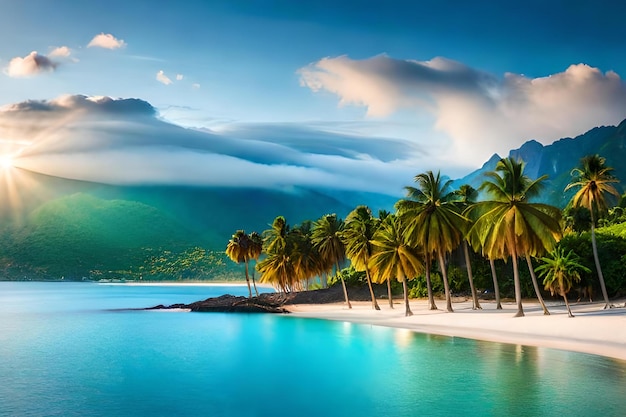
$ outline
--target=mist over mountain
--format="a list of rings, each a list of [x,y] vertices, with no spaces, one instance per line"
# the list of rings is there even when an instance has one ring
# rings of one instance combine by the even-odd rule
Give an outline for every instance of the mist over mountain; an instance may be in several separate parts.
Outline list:
[[[336,213],[344,218],[357,204],[368,203],[374,209],[392,209],[395,198],[372,193],[314,190],[299,188],[280,190],[178,186],[117,186],[66,179],[20,170],[15,180],[30,186],[20,187],[18,195],[5,191],[6,200],[14,202],[0,213],[0,256],[5,266],[4,277],[15,279],[79,279],[92,276],[95,270],[101,276],[139,266],[156,251],[181,252],[194,247],[200,247],[222,254],[230,237],[238,229],[261,232],[268,228],[276,216],[283,215],[292,226],[306,220],[314,220],[328,213]],[[229,271],[233,265],[228,260],[225,271]]]
[[[0,212],[0,253],[4,266],[3,277],[14,279],[79,279],[97,274],[104,277],[115,271],[137,269],[156,253],[183,252],[195,247],[201,247],[222,255],[231,233],[238,229],[261,232],[268,228],[274,218],[282,214],[292,226],[308,219],[314,220],[328,213],[336,213],[343,218],[358,204],[368,204],[375,213],[380,209],[392,210],[397,197],[377,193],[297,187],[276,189],[228,187],[160,185],[112,185],[54,177],[16,168],[12,176],[13,186],[0,186],[0,196],[6,203]],[[583,156],[596,153],[604,156],[618,178],[626,181],[626,120],[617,126],[598,127],[574,138],[563,138],[546,147],[533,139],[511,152],[511,156],[523,159],[526,163],[526,174],[532,178],[547,174],[548,178],[541,200],[564,208],[572,195],[562,192],[571,178],[571,170],[578,165]],[[466,183],[478,188],[484,180],[484,173],[493,169],[501,157],[495,153],[481,168],[452,183],[455,188]],[[413,178],[406,178],[406,185],[411,184]]]

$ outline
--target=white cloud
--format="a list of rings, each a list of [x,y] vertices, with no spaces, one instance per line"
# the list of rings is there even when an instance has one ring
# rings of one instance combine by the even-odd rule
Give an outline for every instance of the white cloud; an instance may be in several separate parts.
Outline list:
[[[26,77],[39,74],[45,72],[51,72],[55,70],[57,66],[57,64],[50,60],[47,56],[39,54],[37,51],[33,51],[28,55],[24,57],[16,57],[11,60],[5,70],[6,74],[11,77]]]
[[[144,101],[136,99],[118,99],[67,95],[48,101],[33,100],[0,108],[0,137],[7,138],[22,149],[16,165],[36,172],[68,178],[116,184],[177,184],[272,188],[303,187],[380,192],[397,196],[402,195],[402,186],[408,184],[416,168],[406,160],[407,156],[418,151],[409,142],[390,138],[364,138],[287,124],[231,125],[219,132],[187,129],[165,122],[157,117],[154,108]]]
[[[176,78],[177,81],[179,81],[183,80],[184,76],[181,74],[177,74],[175,78]]]
[[[363,60],[354,60],[344,56],[323,59],[299,70],[302,85],[316,92],[324,90],[339,96],[339,106],[352,105],[365,107],[368,116],[385,117],[402,110],[431,115],[433,122],[431,127],[452,139],[453,143],[448,151],[450,160],[466,160],[478,165],[495,152],[505,155],[513,148],[530,139],[536,139],[546,144],[560,138],[579,134],[595,126],[617,124],[623,119],[626,106],[626,85],[616,72],[603,72],[584,64],[572,65],[563,72],[540,78],[532,78],[510,73],[500,77],[471,68],[461,63],[444,58],[435,58],[429,61],[398,60],[383,55]]]
[[[169,85],[172,84],[172,80],[164,74],[163,70],[161,70],[157,72],[156,76],[156,80],[160,82],[165,85]]]
[[[193,85],[192,83],[192,88],[197,89],[198,89],[202,86],[198,83],[194,83]]]
[[[71,51],[69,47],[65,46],[60,46],[62,47],[57,47],[52,50],[48,55],[50,57],[68,57],[71,55]]]
[[[108,49],[116,49],[121,48],[126,46],[125,40],[118,39],[111,34],[100,33],[93,38],[86,47],[98,47]]]

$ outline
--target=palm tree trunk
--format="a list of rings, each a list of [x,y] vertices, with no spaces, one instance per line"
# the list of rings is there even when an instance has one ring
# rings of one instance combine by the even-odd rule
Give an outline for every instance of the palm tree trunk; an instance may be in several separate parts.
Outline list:
[[[327,276],[326,272],[325,272],[320,275],[320,284],[322,288],[327,288]]]
[[[574,316],[571,311],[569,303],[567,298],[567,294],[563,292],[561,292],[561,294],[565,302],[567,309],[569,318],[570,317],[574,317]]]
[[[246,260],[244,261],[245,265],[245,276],[247,285],[249,292],[249,298],[252,298],[252,294],[249,277],[248,266],[248,261]]]
[[[372,308],[375,310],[380,310],[380,308],[375,297],[374,290],[373,292],[372,282],[370,277],[369,270],[368,268],[365,268],[366,275],[367,281],[369,288],[370,293],[372,302]]]
[[[346,303],[349,309],[353,308],[352,307],[349,299],[346,285],[342,275],[340,273],[339,268],[339,264],[337,263],[335,267],[335,274],[339,274],[342,284],[345,300]]]
[[[526,259],[529,270],[531,277],[532,282],[538,299],[543,310],[544,315],[550,315],[550,312],[549,312],[541,294],[540,291],[535,273],[532,265],[532,261],[530,255],[526,254]]]
[[[513,249],[511,256],[513,267],[514,283],[515,291],[515,295],[518,312],[513,317],[522,317],[525,315],[523,311],[520,280],[519,274],[517,253]]]
[[[472,295],[473,303],[473,308],[474,310],[478,309],[482,309],[478,300],[478,299],[474,284],[472,270],[468,245],[467,241],[464,241],[463,243],[467,269],[469,282]]]
[[[388,297],[389,301],[389,305],[392,310],[394,308],[393,303],[393,298],[391,286],[391,278],[388,278],[387,281]]]
[[[255,274],[253,269],[252,275],[252,279],[253,285],[255,292],[256,296],[258,297],[259,295],[255,280]]]
[[[403,284],[403,288],[405,307],[405,316],[412,316],[413,314],[410,308],[408,294],[408,288],[406,276],[403,275],[402,280]]]
[[[603,296],[605,303],[604,309],[611,307],[610,302],[608,296],[604,279],[600,264],[598,255],[596,239],[595,234],[595,228],[593,216],[593,213],[591,213],[591,233],[592,247],[594,258],[596,268],[598,275]]]
[[[425,276],[427,285],[427,289],[430,307],[429,310],[436,310],[438,309],[435,303],[432,289],[431,278],[430,271],[431,273],[431,265],[430,254],[426,254],[425,259]]]
[[[452,307],[451,301],[451,297],[447,274],[447,270],[444,259],[442,251],[438,251],[439,264],[441,269],[444,286],[446,301],[446,307],[448,312],[452,312],[454,311]]]
[[[496,309],[502,309],[501,301],[500,296],[499,287],[496,270],[495,266],[495,262],[493,259],[489,259],[492,276],[494,287],[496,305]]]

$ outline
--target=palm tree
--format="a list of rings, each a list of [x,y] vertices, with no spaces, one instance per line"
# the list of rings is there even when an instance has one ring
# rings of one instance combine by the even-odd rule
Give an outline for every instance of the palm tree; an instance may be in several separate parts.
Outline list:
[[[524,162],[511,157],[500,160],[497,164],[495,170],[487,173],[488,179],[481,185],[480,190],[485,190],[492,199],[474,204],[468,211],[468,216],[476,220],[468,235],[474,249],[481,248],[484,255],[491,259],[512,259],[516,301],[518,309],[516,317],[524,316],[518,266],[518,257],[528,254],[533,256],[543,250],[552,250],[561,235],[560,217],[561,213],[559,209],[550,205],[528,202],[540,192],[541,183],[547,176],[543,176],[533,181],[524,174]]]
[[[410,308],[408,297],[408,291],[407,278],[414,278],[424,270],[424,265],[418,255],[417,248],[408,244],[406,237],[406,233],[398,217],[391,215],[386,218],[375,233],[372,242],[374,250],[368,264],[374,281],[381,283],[393,277],[402,282],[403,288],[405,307],[405,315],[410,316],[413,314]]]
[[[321,273],[320,259],[319,254],[312,242],[311,237],[311,221],[306,221],[299,225],[293,228],[287,235],[288,245],[290,249],[289,253],[295,269],[295,279],[299,281],[304,280],[306,284],[305,288],[308,289],[309,279]]]
[[[496,309],[502,309],[501,301],[500,296],[499,287],[495,265],[495,261],[491,258],[489,258],[490,267],[494,286],[495,299],[496,305]]]
[[[568,302],[567,295],[574,283],[581,281],[580,272],[591,272],[588,268],[580,264],[578,256],[572,251],[565,254],[563,248],[558,247],[551,252],[549,257],[542,257],[541,261],[545,262],[535,270],[545,278],[543,282],[546,290],[550,290],[552,294],[556,293],[562,296],[565,302],[568,312],[569,317],[574,317],[572,313]]]
[[[389,211],[382,209],[378,210],[378,216],[376,220],[376,230],[378,229],[384,220],[388,217],[392,215]],[[391,277],[386,278],[387,285],[388,299],[389,306],[392,310],[394,308],[393,301],[393,295],[391,285]]]
[[[565,191],[574,188],[578,189],[571,201],[572,207],[584,207],[589,211],[591,218],[591,233],[592,247],[595,264],[601,287],[605,303],[605,308],[611,307],[603,275],[598,256],[596,239],[595,234],[595,224],[598,218],[607,211],[607,205],[608,195],[620,197],[619,193],[612,184],[620,181],[611,174],[614,168],[605,166],[605,158],[595,155],[585,156],[581,161],[582,168],[575,168],[572,172],[573,180],[566,186]]]
[[[292,257],[293,246],[292,241],[289,237],[290,229],[288,224],[283,216],[277,216],[274,220],[270,228],[263,232],[263,249],[267,255],[266,258],[257,264],[257,269],[261,274],[260,282],[269,283],[282,292],[289,292],[293,290],[296,285],[297,279],[296,269]]]
[[[340,237],[344,225],[342,220],[337,218],[337,214],[327,214],[314,222],[311,236],[313,244],[319,253],[322,264],[326,266],[323,270],[330,270],[334,264],[336,275],[339,271],[339,264],[345,257],[345,247]],[[346,285],[342,275],[340,275],[346,304],[351,310],[352,306],[349,300]]]
[[[376,310],[381,310],[376,300],[372,285],[368,264],[372,251],[371,241],[375,230],[375,222],[371,210],[366,206],[362,205],[357,207],[347,215],[344,229],[341,234],[341,238],[345,246],[345,250],[346,256],[351,262],[356,271],[365,271],[372,302],[372,308]]]
[[[267,257],[257,264],[257,269],[261,274],[260,282],[271,284],[282,292],[286,293],[291,291],[293,287],[293,278],[295,275],[295,268],[287,253],[275,253],[267,255]]]
[[[531,278],[532,283],[537,297],[540,304],[542,308],[544,315],[551,315],[545,303],[540,291],[530,255],[526,253],[525,257]],[[545,250],[539,250],[534,256],[539,256],[544,254]]]
[[[282,252],[286,248],[287,242],[287,235],[289,231],[289,226],[283,216],[277,216],[272,223],[271,227],[263,232],[263,235],[265,250],[267,254],[278,253]]]
[[[249,235],[243,230],[237,230],[235,234],[233,234],[226,248],[226,253],[232,261],[245,264],[245,277],[249,292],[249,298],[252,298],[248,269],[248,262],[250,258],[250,245],[251,243]]]
[[[444,256],[456,248],[462,242],[468,223],[468,219],[461,215],[454,204],[452,193],[445,193],[451,181],[443,183],[439,173],[435,176],[431,171],[415,176],[418,187],[405,187],[408,199],[400,200],[395,204],[402,222],[405,226],[409,244],[423,248],[426,263],[426,277],[431,309],[436,309],[430,282],[430,255],[435,253],[438,258],[444,285],[447,307],[447,311],[453,312]]]
[[[258,264],[258,260],[263,250],[263,240],[260,234],[255,231],[249,235],[250,239],[249,252],[249,259],[254,259]],[[254,270],[252,272],[252,280],[255,292],[257,297],[259,295],[255,281]]]
[[[470,205],[475,203],[479,192],[470,185],[465,184],[458,187],[460,188],[453,193],[459,198],[457,205],[461,211],[465,211]],[[469,249],[467,239],[463,239],[463,247],[471,292],[473,301],[473,309],[482,309],[479,302],[474,284]]]

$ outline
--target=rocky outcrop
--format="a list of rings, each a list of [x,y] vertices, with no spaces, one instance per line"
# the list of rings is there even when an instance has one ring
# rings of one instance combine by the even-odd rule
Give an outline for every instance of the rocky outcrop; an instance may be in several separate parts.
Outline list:
[[[280,304],[259,298],[260,297],[249,298],[241,296],[223,295],[219,297],[209,298],[205,300],[196,302],[189,304],[175,304],[167,306],[160,305],[146,309],[149,310],[172,309],[187,309],[193,312],[232,312],[255,313],[289,313],[289,311],[283,308]]]
[[[249,298],[241,296],[224,295],[188,304],[158,305],[145,310],[184,309],[196,312],[234,312],[257,313],[290,313],[284,306],[296,304],[320,304],[344,302],[343,290],[339,284],[326,289],[286,293],[264,293],[256,297]],[[365,286],[348,287],[350,301],[370,301],[369,289]],[[379,300],[387,297],[386,285],[376,285],[372,285],[376,296]]]

